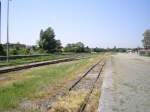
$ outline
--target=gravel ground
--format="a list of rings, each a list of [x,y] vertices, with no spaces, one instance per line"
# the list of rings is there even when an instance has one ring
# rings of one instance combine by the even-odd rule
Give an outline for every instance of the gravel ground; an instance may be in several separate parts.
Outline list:
[[[86,77],[82,79],[73,89],[73,90],[77,90],[80,89],[81,90],[82,89],[86,91],[89,91],[93,85],[100,71],[100,69],[102,65],[103,64],[98,64],[94,69],[89,72],[87,76],[84,76]]]
[[[150,112],[150,58],[146,57],[142,57],[134,54],[118,54],[113,56],[107,61],[106,68],[104,72],[104,77],[102,89],[102,94],[100,100],[99,108],[99,112]]]

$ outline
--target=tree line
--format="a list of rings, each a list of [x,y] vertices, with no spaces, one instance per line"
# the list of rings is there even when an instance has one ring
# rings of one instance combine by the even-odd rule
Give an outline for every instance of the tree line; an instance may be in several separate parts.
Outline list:
[[[44,50],[48,53],[63,52],[73,52],[77,53],[86,52],[90,52],[91,49],[87,46],[85,48],[85,45],[81,42],[74,43],[68,44],[64,47],[63,48],[60,40],[56,40],[55,38],[55,34],[54,30],[50,27],[46,29],[44,32],[43,28],[40,33],[40,40],[38,41],[38,45],[40,49]]]
[[[15,44],[12,46],[11,46],[9,51],[10,55],[24,55],[37,54],[54,53],[71,52],[78,53],[82,53],[99,52],[111,52],[109,51],[116,52],[126,52],[127,48],[116,48],[116,46],[113,48],[109,48],[103,49],[105,48],[101,48],[95,47],[97,48],[91,48],[87,46],[83,45],[85,44],[81,42],[71,43],[68,44],[64,47],[63,48],[61,41],[56,39],[55,37],[56,37],[55,33],[53,29],[53,28],[50,27],[45,30],[41,29],[39,37],[39,39],[36,46],[32,46],[28,47],[19,43]],[[150,46],[150,30],[147,30],[144,34],[143,44],[146,48]],[[6,43],[5,45],[0,44],[0,56],[5,55],[6,55]]]
[[[74,43],[68,44],[64,47],[62,47],[62,45],[61,41],[56,39],[55,37],[56,37],[54,30],[50,27],[45,30],[41,29],[39,37],[39,39],[36,46],[31,46],[29,47],[19,43],[14,44],[10,44],[9,47],[9,54],[12,55],[22,55],[39,54],[54,53],[71,52],[79,53],[86,52],[91,52],[91,49],[87,46],[86,46],[81,42]],[[6,55],[6,44],[0,44],[0,56],[5,55]]]
[[[43,28],[40,33],[40,40],[38,41],[38,45],[40,49],[44,50],[48,53],[61,52],[67,52],[82,53],[98,52],[105,52],[109,51],[110,53],[110,51],[119,52],[124,52],[127,50],[124,48],[117,48],[115,47],[111,49],[110,48],[104,49],[105,48],[101,48],[95,47],[97,48],[91,48],[87,46],[83,45],[85,44],[81,42],[71,43],[68,44],[64,47],[63,48],[60,40],[56,40],[55,38],[55,34],[54,30],[50,27],[46,29],[44,32]]]

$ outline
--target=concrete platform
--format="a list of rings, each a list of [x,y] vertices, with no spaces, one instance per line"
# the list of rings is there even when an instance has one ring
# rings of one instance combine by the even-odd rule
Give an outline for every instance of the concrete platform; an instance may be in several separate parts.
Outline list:
[[[147,58],[132,54],[118,54],[113,56],[108,60],[106,64],[106,68],[103,75],[104,77],[102,88],[102,92],[100,100],[99,108],[98,112],[150,112],[150,58]]]

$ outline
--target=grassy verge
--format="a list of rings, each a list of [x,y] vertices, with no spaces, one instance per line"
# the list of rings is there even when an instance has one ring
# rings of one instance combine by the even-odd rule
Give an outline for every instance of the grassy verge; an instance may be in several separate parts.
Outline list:
[[[47,60],[51,60],[58,59],[66,57],[62,55],[51,55],[49,56],[44,56],[36,57],[32,58],[34,57],[27,58],[17,59],[11,60],[7,63],[6,61],[0,61],[0,67],[10,66],[24,64],[35,62],[46,61]]]
[[[78,110],[80,106],[84,100],[86,96],[87,92],[85,91],[71,91],[68,95],[63,97],[59,98],[59,101],[57,103],[53,104],[53,108],[48,111],[49,112],[78,112]]]
[[[100,83],[98,83],[99,85],[97,85],[97,88],[94,88],[93,92],[90,97],[89,102],[88,101],[87,105],[85,109],[85,112],[98,112],[99,101],[101,94],[100,88]]]
[[[65,55],[57,54],[59,55],[53,54],[52,54],[48,56],[33,57],[27,58],[17,59],[13,59],[8,62],[8,63],[5,61],[0,61],[0,67],[13,66],[22,64],[26,64],[36,62],[44,61],[53,60],[65,58],[73,57],[80,56],[80,55],[83,56],[90,55],[88,54],[71,54]]]
[[[90,66],[94,63],[99,59],[99,56],[98,55],[94,55],[87,59],[84,59],[72,62],[65,63],[53,65],[46,66],[35,68],[28,70],[6,74],[7,78],[6,80],[1,83],[3,85],[1,86],[0,87],[0,111],[3,111],[8,109],[17,108],[18,104],[22,101],[26,99],[33,99],[37,98],[44,97],[47,95],[51,95],[53,90],[55,89],[55,86],[60,85],[68,80],[70,80],[78,74],[84,71],[84,69]]]
[[[78,112],[81,105],[83,103],[86,96],[88,94],[87,91],[79,90],[81,91],[71,91],[67,96],[61,97],[60,97],[58,102],[54,103],[52,107],[48,112]],[[97,112],[99,102],[100,94],[100,90],[98,89],[94,89],[94,90],[90,98],[90,100],[86,106],[85,111],[86,112]]]

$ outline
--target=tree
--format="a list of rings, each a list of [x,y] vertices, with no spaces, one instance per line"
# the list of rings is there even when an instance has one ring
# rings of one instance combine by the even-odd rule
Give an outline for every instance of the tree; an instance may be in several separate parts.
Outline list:
[[[40,35],[40,39],[38,43],[39,47],[44,50],[45,50],[49,53],[51,53],[58,52],[61,48],[61,44],[60,40],[56,40],[55,38],[55,34],[53,29],[50,27],[45,30],[46,31],[41,30]]]
[[[112,50],[113,52],[117,52],[117,47],[115,45],[114,48]]]
[[[61,44],[61,41],[60,40],[56,40],[56,46],[55,51],[58,52],[62,52],[62,48],[63,48]]]
[[[81,53],[79,52],[84,52],[84,44],[82,42],[78,42],[75,44],[76,50],[76,52]]]
[[[10,54],[13,55],[18,55],[19,53],[17,49],[15,48],[11,49],[10,50]]]
[[[63,49],[67,52],[74,52],[78,53],[85,52],[85,48],[83,43],[81,42],[76,42],[78,43],[67,44],[65,48]]]
[[[88,46],[84,48],[84,52],[89,53],[91,53],[91,50]]]
[[[7,54],[5,52],[2,44],[0,44],[0,55],[2,56]]]
[[[20,50],[20,45],[22,45],[18,42],[17,41],[15,48],[16,50]]]
[[[143,35],[144,37],[144,39],[142,40],[144,48],[149,49],[150,49],[150,29],[148,30],[146,30]]]
[[[75,52],[74,44],[67,44],[65,48],[64,49],[65,52]]]
[[[95,52],[105,52],[107,50],[103,48],[99,48],[97,47],[92,50]]]

